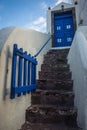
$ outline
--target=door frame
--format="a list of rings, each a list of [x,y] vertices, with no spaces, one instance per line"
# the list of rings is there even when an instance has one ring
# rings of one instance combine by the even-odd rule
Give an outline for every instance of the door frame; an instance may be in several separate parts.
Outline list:
[[[52,47],[56,46],[54,44],[54,15],[57,14],[61,14],[71,12],[72,14],[74,27],[74,32],[75,32],[77,28],[76,24],[76,20],[75,7],[71,7],[73,8],[64,9],[53,11],[51,13],[51,25],[52,39]]]

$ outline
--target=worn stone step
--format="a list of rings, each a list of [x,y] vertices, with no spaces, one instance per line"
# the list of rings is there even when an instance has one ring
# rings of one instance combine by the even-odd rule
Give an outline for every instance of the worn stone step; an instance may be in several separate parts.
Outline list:
[[[41,70],[44,71],[48,72],[51,71],[62,71],[69,70],[69,65],[67,64],[52,64],[54,65],[50,64],[42,64],[41,66]]]
[[[61,55],[63,59],[63,57],[66,58],[69,52],[69,50],[63,50],[65,49],[61,50],[51,50],[45,55],[47,56],[51,56],[55,55],[55,57],[61,57]]]
[[[48,54],[44,55],[44,60],[55,60],[53,59],[57,60],[60,59],[58,60],[63,60],[63,61],[67,60],[67,59],[66,55],[59,55],[53,54],[47,55]]]
[[[64,80],[56,80],[58,81],[54,80],[56,81],[50,80],[46,80],[48,79],[44,80],[37,80],[38,89],[47,90],[51,90],[49,89],[53,90],[57,90],[70,91],[73,89],[73,81],[71,80],[66,80],[68,81]]]
[[[67,64],[67,59],[59,58],[57,57],[56,59],[55,56],[52,57],[45,57],[43,63],[46,64]]]
[[[68,125],[72,125],[72,123],[74,127],[76,124],[77,113],[76,109],[72,108],[63,108],[63,107],[61,108],[49,106],[45,105],[47,106],[42,106],[36,105],[38,106],[33,106],[29,107],[26,111],[26,121],[28,121],[32,123],[64,123]]]
[[[47,56],[47,57],[50,56],[48,57],[55,56],[55,58],[60,58],[63,57],[61,58],[65,57],[67,60],[67,57],[68,53],[66,52],[62,52],[62,53],[59,51],[52,51],[50,52],[51,51],[47,52],[44,56],[44,57]]]
[[[74,126],[70,127],[68,126],[63,123],[59,124],[55,123],[53,124],[52,122],[52,124],[38,123],[31,123],[27,121],[21,126],[23,127],[19,130],[83,130],[77,127],[72,127]]]
[[[31,101],[31,102],[33,105],[36,104],[45,104],[59,106],[73,106],[74,104],[74,96],[73,92],[69,92],[59,91],[45,90],[38,90],[40,89],[36,90],[36,92],[32,94]]]
[[[47,64],[47,60],[50,64],[52,61],[53,65],[54,63],[57,64],[55,63],[59,64],[62,63],[67,64],[67,58],[63,57],[64,56],[59,57],[54,55],[50,56],[52,55],[48,56],[50,55],[45,55],[44,58],[43,63],[46,62]]]
[[[41,66],[41,72],[39,72],[39,76],[40,78],[37,82],[38,87],[35,93],[31,93],[31,106],[26,110],[26,114],[25,119],[26,117],[25,123],[22,127],[21,130],[79,130],[81,129],[77,128],[77,111],[74,107],[74,101],[73,86],[73,82],[71,79],[71,73],[69,67],[69,66],[67,63],[67,57],[69,50],[70,49],[58,49],[60,50],[51,49],[44,57],[43,63]]]
[[[60,71],[54,71],[50,70],[52,71],[47,72],[49,71],[45,72],[47,71],[43,72],[45,71],[39,71],[39,74],[43,74],[47,76],[50,75],[65,75],[63,74],[67,75],[65,74],[71,74],[71,72],[67,70],[63,71],[59,70]]]
[[[64,53],[68,54],[70,49],[68,48],[64,49],[51,49],[46,53],[49,54],[58,54],[56,53],[61,54],[66,54]]]
[[[62,73],[60,74],[66,73],[70,73],[70,69],[69,68],[67,69],[61,70],[61,68],[59,69],[60,68],[55,68],[51,69],[49,66],[49,70],[45,69],[45,70],[38,71],[44,73],[48,74],[46,73],[50,74],[50,73],[55,74]]]
[[[52,71],[48,72],[40,71],[39,74],[39,79],[45,80],[43,79],[52,79],[53,81],[53,79],[57,80],[61,79],[62,80],[70,80],[71,78],[71,72],[67,71],[60,72],[62,71],[50,72]]]

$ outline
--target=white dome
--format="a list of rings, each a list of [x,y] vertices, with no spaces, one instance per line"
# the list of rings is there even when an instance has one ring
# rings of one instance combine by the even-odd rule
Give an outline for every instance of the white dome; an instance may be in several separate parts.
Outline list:
[[[0,54],[1,52],[3,47],[7,39],[14,29],[16,27],[5,27],[7,28],[0,29]]]

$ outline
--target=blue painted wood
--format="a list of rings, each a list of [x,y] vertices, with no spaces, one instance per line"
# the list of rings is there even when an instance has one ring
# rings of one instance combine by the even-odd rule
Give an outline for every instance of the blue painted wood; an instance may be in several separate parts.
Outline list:
[[[26,53],[21,53],[20,50],[17,50],[16,53],[17,55],[25,59],[30,61],[31,62],[35,64],[37,64],[37,62],[35,58],[34,57],[32,58],[31,56],[24,54]]]
[[[67,13],[68,14],[63,14],[55,15],[54,18],[54,46],[57,47],[71,46],[73,40],[74,34],[74,27],[72,13],[69,12],[69,14]]]
[[[58,19],[62,19],[70,17],[72,17],[72,14],[70,13],[68,14],[63,14],[55,15],[55,17],[53,18]]]
[[[19,57],[19,61],[18,72],[18,86],[22,86],[22,57]],[[20,48],[20,52],[23,53],[23,48]],[[18,96],[21,96],[21,93],[19,93]]]
[[[31,78],[31,84],[36,84],[36,65],[32,63],[32,67]],[[36,88],[35,88],[31,90],[33,91],[31,92],[35,92],[36,90]]]
[[[28,85],[30,85],[30,62],[28,62]]]
[[[18,94],[18,96],[21,96],[22,92],[25,96],[25,94],[30,92],[31,91],[35,90],[37,86],[36,83],[36,67],[37,63],[36,59],[29,54],[28,56],[27,52],[23,52],[23,49],[22,48],[18,49],[16,43],[13,48],[13,52],[12,67],[12,72],[11,87],[11,92],[10,97],[11,99],[15,98],[15,95]],[[16,65],[17,61],[18,59],[18,82],[16,86],[16,78],[17,64]]]
[[[11,85],[11,89],[10,98],[13,99],[15,98],[15,94],[16,80],[16,66],[17,60],[17,56],[15,52],[17,51],[17,45],[15,43],[13,47],[13,51],[12,64],[12,74]]]
[[[31,69],[31,84],[35,84],[35,69],[34,71],[35,67],[33,63],[32,62]]]
[[[28,69],[27,65],[27,61],[28,60],[24,59],[24,71],[23,82],[23,86],[26,86],[27,84],[27,69]],[[26,92],[22,93],[25,95],[26,95]],[[27,52],[24,53],[27,55]]]
[[[31,64],[29,60],[28,63],[28,85],[32,84],[31,83],[31,71],[30,73],[31,69]],[[27,92],[30,93],[30,91]],[[29,55],[30,55],[30,54],[29,53]]]
[[[34,90],[38,87],[37,86],[36,84],[32,84],[32,85],[25,86],[21,87],[21,86],[15,88],[15,93],[19,94],[21,92],[25,92],[29,91]]]

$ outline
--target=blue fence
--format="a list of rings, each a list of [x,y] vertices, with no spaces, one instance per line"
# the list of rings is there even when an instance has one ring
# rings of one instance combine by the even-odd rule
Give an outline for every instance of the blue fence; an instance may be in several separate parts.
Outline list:
[[[36,67],[37,63],[36,59],[29,54],[26,53],[28,52],[23,52],[23,49],[22,48],[18,49],[17,44],[14,44],[13,49],[12,65],[12,70],[11,85],[11,91],[10,98],[13,99],[14,99],[17,94],[17,96],[21,96],[21,94],[22,94],[26,95],[25,94],[30,92],[31,91],[35,90],[37,86],[36,83]]]

